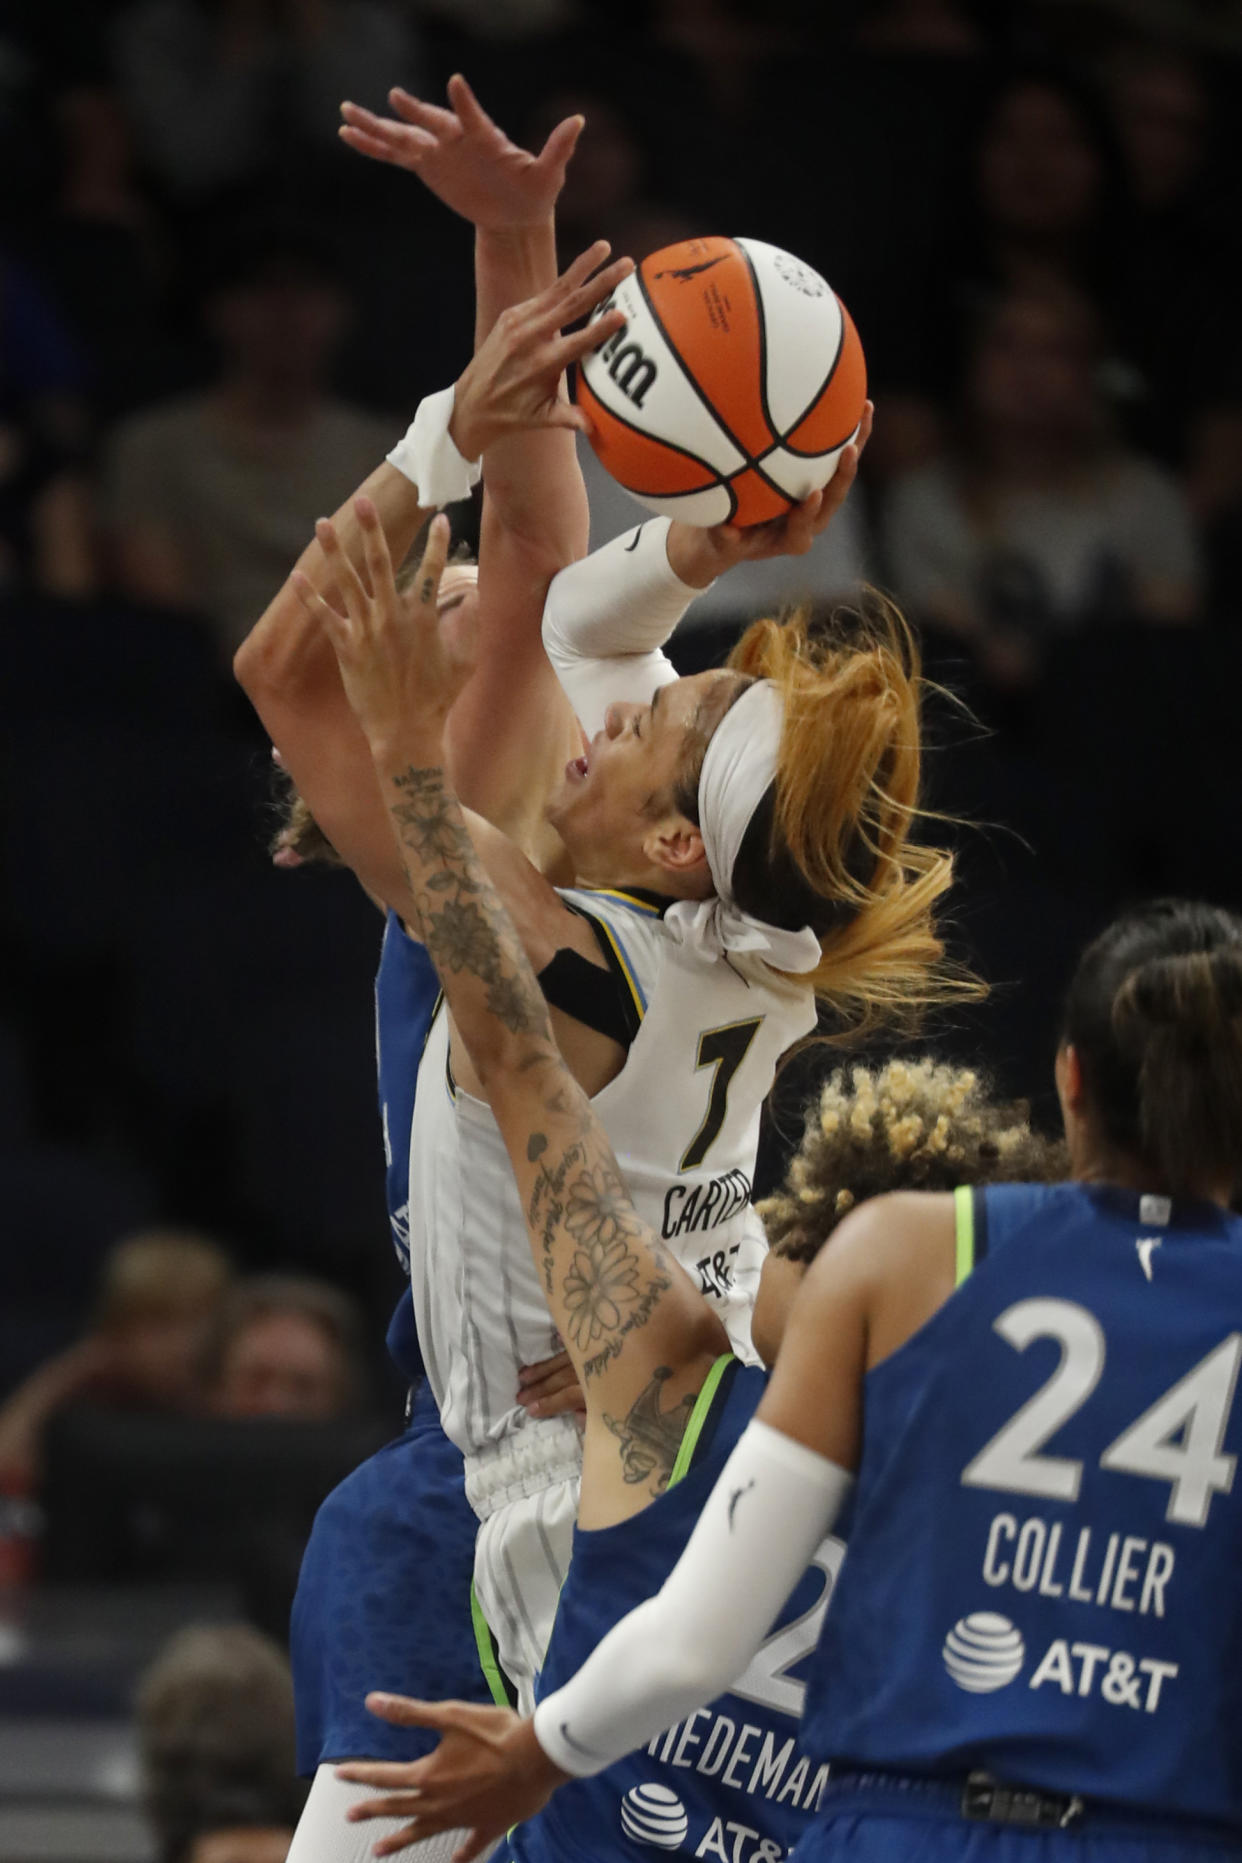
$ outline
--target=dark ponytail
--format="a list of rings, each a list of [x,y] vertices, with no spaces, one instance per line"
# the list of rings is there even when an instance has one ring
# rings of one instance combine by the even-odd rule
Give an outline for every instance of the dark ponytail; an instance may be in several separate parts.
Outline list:
[[[1086,951],[1078,967],[1067,1003],[1065,1037],[1078,1051],[1088,1097],[1111,1144],[1146,1163],[1169,1193],[1184,1194],[1242,1182],[1242,919],[1222,909],[1192,902],[1162,901],[1119,919]]]

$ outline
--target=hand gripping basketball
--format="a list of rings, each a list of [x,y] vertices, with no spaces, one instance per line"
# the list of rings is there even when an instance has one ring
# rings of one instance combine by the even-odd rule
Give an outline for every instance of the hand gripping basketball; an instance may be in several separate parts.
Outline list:
[[[386,540],[374,504],[360,496],[353,503],[363,542],[365,579],[345,553],[332,522],[322,518],[315,528],[328,573],[325,595],[318,592],[302,572],[295,571],[291,581],[304,607],[322,623],[335,650],[346,694],[373,750],[378,751],[397,741],[423,747],[432,762],[438,762],[445,718],[473,669],[473,642],[441,624],[436,601],[449,547],[450,526],[442,515],[433,519],[424,556],[407,591],[398,591]]]

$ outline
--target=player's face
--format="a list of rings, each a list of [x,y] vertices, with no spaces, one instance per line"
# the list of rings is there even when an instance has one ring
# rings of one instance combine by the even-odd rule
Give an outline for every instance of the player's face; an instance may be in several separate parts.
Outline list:
[[[706,744],[738,686],[739,674],[715,670],[675,681],[657,690],[650,704],[615,703],[608,708],[604,725],[580,757],[571,761],[547,808],[548,818],[567,845],[578,879],[593,883],[653,880],[651,869],[662,865],[661,828],[674,819],[698,837],[693,825],[671,807],[671,790],[697,740]]]

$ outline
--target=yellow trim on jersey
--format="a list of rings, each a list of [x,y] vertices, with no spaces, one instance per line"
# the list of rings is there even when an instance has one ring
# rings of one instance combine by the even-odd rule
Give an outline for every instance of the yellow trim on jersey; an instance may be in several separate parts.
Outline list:
[[[960,1287],[972,1271],[975,1264],[974,1204],[972,1187],[962,1185],[954,1190],[956,1243],[955,1287]]]
[[[589,921],[600,930],[606,938],[632,996],[640,1020],[646,1015],[647,1001],[637,976],[623,945],[607,920],[592,914]]]
[[[472,1623],[477,1651],[483,1676],[496,1704],[507,1708],[513,1705],[501,1671],[494,1641],[472,1582],[470,1595]]]
[[[610,888],[576,888],[570,890],[576,890],[604,898],[609,898],[642,915],[659,918],[662,914],[661,907],[622,890]]]
[[[699,1394],[682,1438],[667,1485],[671,1487],[681,1480],[687,1473],[720,1384],[726,1370],[734,1361],[733,1353],[725,1353],[715,1360],[709,1371]]]

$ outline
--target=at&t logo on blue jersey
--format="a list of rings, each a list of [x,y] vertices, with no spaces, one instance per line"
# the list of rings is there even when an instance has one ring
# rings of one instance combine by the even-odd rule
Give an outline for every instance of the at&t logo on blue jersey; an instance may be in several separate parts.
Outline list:
[[[1020,1673],[1026,1652],[1021,1634],[1005,1616],[990,1612],[976,1612],[958,1621],[945,1639],[942,1655],[946,1670],[958,1687],[970,1693],[987,1693],[1006,1686]]]
[[[628,1791],[622,1801],[620,1815],[622,1828],[626,1836],[636,1842],[669,1851],[677,1851],[685,1841],[688,1831],[688,1819],[684,1804],[670,1788],[656,1782],[645,1782]]]

